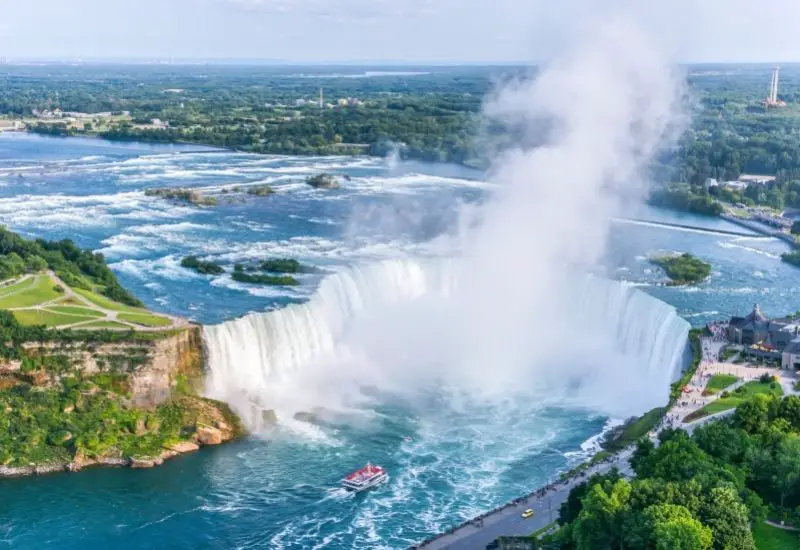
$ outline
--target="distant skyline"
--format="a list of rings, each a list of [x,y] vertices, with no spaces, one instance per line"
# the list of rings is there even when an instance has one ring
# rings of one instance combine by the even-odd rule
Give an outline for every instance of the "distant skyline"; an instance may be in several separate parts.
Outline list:
[[[125,59],[130,60],[232,60],[287,64],[456,64],[535,63],[550,56],[566,39],[575,37],[598,19],[616,11],[627,14],[660,39],[678,62],[800,62],[800,37],[795,28],[800,16],[800,0],[774,0],[763,4],[753,0],[673,0],[667,3],[636,0],[355,0],[115,0],[0,0],[0,57],[13,60]]]

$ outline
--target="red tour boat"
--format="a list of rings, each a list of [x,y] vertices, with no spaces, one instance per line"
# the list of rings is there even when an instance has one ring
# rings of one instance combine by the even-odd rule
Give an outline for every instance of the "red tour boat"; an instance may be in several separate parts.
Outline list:
[[[377,486],[388,481],[388,474],[382,467],[373,465],[369,463],[366,466],[352,473],[342,480],[343,487],[349,491],[358,492]]]

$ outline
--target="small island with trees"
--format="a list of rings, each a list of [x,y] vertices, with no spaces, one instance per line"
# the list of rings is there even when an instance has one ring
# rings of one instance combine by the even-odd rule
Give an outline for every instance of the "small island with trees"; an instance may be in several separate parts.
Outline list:
[[[183,258],[181,262],[181,266],[187,268],[192,269],[201,274],[218,275],[225,272],[224,268],[215,262],[199,260],[196,256],[191,255]]]
[[[678,255],[670,255],[658,256],[650,259],[650,262],[662,268],[670,279],[669,284],[673,286],[695,284],[699,283],[705,280],[710,276],[711,270],[711,265],[688,253]]]
[[[231,278],[236,281],[251,284],[260,284],[282,286],[294,286],[299,284],[296,278],[289,274],[312,273],[317,270],[309,266],[305,266],[296,260],[289,258],[272,258],[248,265],[239,263],[234,264]],[[207,261],[201,260],[194,255],[184,257],[181,261],[181,266],[206,275],[220,275],[226,272],[225,268],[220,264],[214,261]]]

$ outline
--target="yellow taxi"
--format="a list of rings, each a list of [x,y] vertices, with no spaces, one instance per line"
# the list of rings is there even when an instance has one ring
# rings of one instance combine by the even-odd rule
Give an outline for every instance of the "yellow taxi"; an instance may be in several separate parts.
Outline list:
[[[534,511],[531,509],[526,509],[521,515],[521,516],[523,519],[527,519],[533,517],[534,515]]]

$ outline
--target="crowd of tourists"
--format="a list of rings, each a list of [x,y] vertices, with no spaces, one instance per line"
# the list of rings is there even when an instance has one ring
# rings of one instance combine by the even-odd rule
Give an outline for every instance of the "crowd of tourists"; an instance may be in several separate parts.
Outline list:
[[[716,342],[723,342],[727,341],[727,328],[729,323],[726,321],[712,321],[707,324],[708,330],[712,333],[711,339]]]

